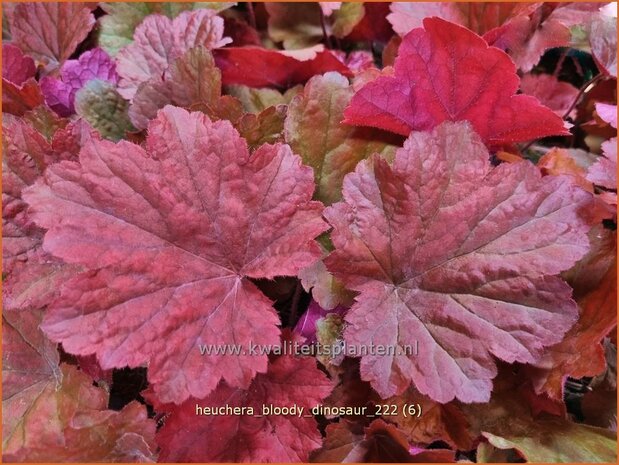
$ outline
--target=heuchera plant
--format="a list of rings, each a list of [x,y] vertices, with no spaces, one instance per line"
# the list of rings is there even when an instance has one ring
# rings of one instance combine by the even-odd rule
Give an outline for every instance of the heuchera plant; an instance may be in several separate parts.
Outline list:
[[[3,3],[2,86],[3,343],[3,459],[8,462],[525,462],[616,462],[616,212],[617,200],[616,3],[129,3]]]

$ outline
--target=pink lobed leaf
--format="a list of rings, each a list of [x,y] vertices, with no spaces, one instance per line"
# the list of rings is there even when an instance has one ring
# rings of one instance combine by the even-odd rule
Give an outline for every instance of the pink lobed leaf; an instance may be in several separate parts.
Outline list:
[[[414,132],[396,154],[392,167],[378,157],[360,163],[344,180],[344,201],[327,208],[324,215],[333,227],[332,238],[336,250],[326,259],[327,268],[348,287],[360,293],[346,317],[348,327],[344,336],[348,346],[373,346],[418,347],[418,353],[389,355],[369,354],[361,358],[361,373],[384,398],[402,392],[412,383],[422,393],[442,403],[457,398],[464,402],[488,401],[497,366],[492,356],[510,362],[532,363],[540,357],[544,347],[558,342],[574,322],[578,311],[569,286],[555,275],[574,264],[588,250],[587,223],[581,215],[591,205],[592,195],[575,186],[567,177],[542,176],[530,162],[503,164],[491,170],[488,152],[467,123],[443,123],[430,133]]]
[[[25,2],[17,4],[10,18],[10,27],[14,42],[26,53],[45,65],[54,68],[61,64],[73,54],[77,47],[87,36],[96,21],[89,8],[83,2],[53,2],[35,3]]]
[[[293,275],[320,256],[319,246],[312,239],[327,228],[321,217],[322,204],[312,201],[313,174],[286,145],[263,145],[250,155],[246,144],[227,121],[211,122],[206,115],[166,106],[149,126],[145,148],[126,142],[91,141],[80,152],[79,163],[63,162],[48,168],[43,179],[25,193],[33,219],[47,230],[43,247],[58,258],[93,269],[66,283],[56,304],[48,311],[43,327],[52,340],[60,341],[68,352],[79,355],[96,353],[103,369],[149,363],[149,379],[161,401],[180,403],[191,396],[201,398],[209,394],[223,378],[230,386],[247,388],[256,373],[266,371],[267,355],[233,355],[201,356],[198,344],[259,344],[275,344],[278,340],[278,318],[269,301],[249,279]]]
[[[267,373],[257,375],[246,391],[223,384],[203,400],[189,399],[183,404],[174,408],[157,436],[161,449],[160,461],[172,462],[307,462],[310,451],[320,447],[321,437],[314,418],[279,415],[261,415],[263,405],[285,407],[296,405],[304,408],[306,415],[311,408],[321,403],[331,391],[333,385],[317,367],[314,359],[283,355],[270,362]],[[256,416],[242,415],[226,415],[196,416],[196,407],[252,407]]]
[[[185,11],[173,19],[157,14],[149,15],[135,30],[133,42],[121,50],[117,56],[117,72],[120,77],[119,86],[119,91],[122,96],[131,100],[140,84],[154,77],[160,77],[174,60],[193,47],[202,46],[210,50],[229,43],[230,39],[223,37],[224,29],[223,19],[217,15],[215,11],[206,9],[201,9],[193,11]]]
[[[514,95],[520,85],[514,64],[505,53],[493,47],[489,47],[483,39],[465,28],[438,18],[424,19],[424,28],[415,29],[406,36],[400,46],[394,76],[382,76],[364,86],[355,95],[345,113],[345,123],[377,127],[407,136],[411,130],[429,130],[444,121],[469,121],[486,144],[491,147],[553,135],[569,135],[560,118],[532,97],[524,95]]]
[[[221,96],[221,73],[215,65],[212,55],[208,50],[202,47],[197,47],[189,50],[172,62],[170,66],[161,77],[154,77],[139,86],[134,96],[132,104],[129,110],[129,116],[134,126],[139,129],[145,129],[149,121],[155,117],[158,110],[167,105],[172,105],[187,108],[199,104],[207,108],[215,108]]]
[[[36,68],[33,60],[28,56],[24,55],[18,47],[12,44],[2,44],[2,78],[16,85],[21,85],[30,78],[35,77]]]

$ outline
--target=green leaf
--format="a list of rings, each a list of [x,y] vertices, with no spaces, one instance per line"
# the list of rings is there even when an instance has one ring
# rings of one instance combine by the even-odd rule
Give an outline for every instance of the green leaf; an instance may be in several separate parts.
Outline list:
[[[352,3],[343,3],[341,7],[332,14],[331,18],[332,22],[331,29],[333,35],[339,38],[343,38],[349,35],[365,15],[365,9],[362,2],[356,2]]]
[[[344,118],[343,113],[354,93],[346,78],[338,73],[331,72],[312,78],[307,84],[303,93],[294,98],[290,103],[285,124],[285,139],[295,152],[303,158],[304,163],[314,169],[317,188],[315,194],[315,198],[329,205],[341,199],[341,187],[344,176],[355,169],[358,162],[375,153],[380,153],[387,157],[395,152],[395,144],[381,131],[351,126],[341,123]]]
[[[128,115],[128,102],[122,98],[115,88],[113,84],[102,80],[91,80],[76,94],[75,101],[76,113],[83,118],[104,137],[116,141],[124,137],[126,132],[134,129],[130,122]]]

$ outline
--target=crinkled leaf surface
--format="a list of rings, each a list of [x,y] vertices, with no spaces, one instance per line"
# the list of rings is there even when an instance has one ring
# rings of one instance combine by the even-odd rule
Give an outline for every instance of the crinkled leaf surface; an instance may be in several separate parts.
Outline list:
[[[312,78],[306,85],[304,92],[293,99],[289,106],[285,126],[285,136],[293,151],[301,156],[305,164],[313,168],[317,185],[315,197],[327,205],[340,200],[342,181],[345,175],[354,169],[358,162],[375,153],[382,153],[386,156],[393,155],[395,145],[390,144],[388,138],[380,131],[367,128],[359,128],[342,123],[344,111],[354,93],[346,78],[338,73],[332,72]]]
[[[119,140],[125,136],[126,132],[133,129],[128,114],[129,103],[120,95],[113,83],[99,79],[94,79],[87,82],[75,95],[75,110],[78,116],[82,117],[86,121],[104,137],[113,140]]]
[[[154,421],[148,418],[145,406],[133,401],[120,411],[106,410],[109,396],[103,389],[93,386],[92,379],[72,366],[64,364],[59,367],[62,374],[62,382],[58,388],[55,382],[47,382],[29,409],[25,412],[13,434],[7,438],[3,448],[4,460],[8,462],[42,462],[49,461],[82,462],[147,462],[156,460],[154,439],[156,426]]]
[[[321,204],[312,201],[313,175],[285,145],[262,146],[250,156],[246,144],[227,121],[213,123],[204,115],[166,106],[150,126],[145,149],[127,142],[93,141],[80,151],[80,163],[63,162],[47,169],[44,180],[28,191],[27,198],[34,219],[47,230],[44,247],[59,258],[94,269],[68,282],[55,306],[47,313],[43,328],[53,340],[62,342],[66,351],[80,355],[96,353],[103,368],[149,364],[149,379],[161,401],[180,403],[190,397],[203,398],[223,379],[232,387],[247,388],[255,374],[266,370],[266,356],[241,355],[201,356],[197,344],[274,344],[278,342],[278,319],[268,299],[247,279],[292,275],[319,257],[319,249],[313,239],[327,227],[321,219]]]
[[[535,362],[545,346],[557,343],[574,322],[577,312],[569,286],[555,275],[572,265],[588,251],[587,224],[579,214],[590,205],[591,195],[573,185],[567,177],[540,177],[538,170],[528,162],[501,165],[491,170],[484,144],[466,123],[443,123],[431,133],[413,132],[391,166],[378,157],[360,163],[344,180],[344,201],[325,209],[325,216],[333,227],[332,239],[336,249],[325,261],[329,270],[351,289],[360,292],[346,318],[349,325],[344,336],[349,345],[419,346],[418,355],[365,355],[361,361],[361,374],[384,397],[400,393],[413,383],[420,392],[444,404],[455,397],[465,402],[487,402],[496,368],[493,355],[505,361]]]
[[[197,47],[189,50],[174,61],[161,77],[155,77],[139,86],[129,110],[129,116],[134,126],[139,129],[143,129],[147,127],[149,121],[155,117],[158,110],[168,104],[188,108],[194,105],[200,105],[211,112],[211,117],[217,108],[217,104],[221,96],[221,73],[216,67],[211,53],[205,47]]]
[[[3,305],[2,344],[2,375],[3,379],[2,386],[3,448],[10,442],[13,435],[19,435],[19,430],[23,425],[23,417],[33,405],[48,385],[55,387],[60,383],[62,376],[58,366],[59,356],[56,345],[47,340],[43,334],[38,328],[42,318],[42,311],[32,310],[19,312],[9,311]]]
[[[395,76],[382,76],[364,86],[354,96],[345,112],[345,123],[377,127],[408,136],[411,130],[429,130],[444,121],[468,120],[489,147],[553,135],[569,134],[564,128],[562,120],[532,97],[524,95],[514,95],[520,84],[514,64],[505,53],[493,47],[489,47],[483,39],[465,28],[438,18],[424,19],[424,27],[413,30],[403,39],[395,65]]]
[[[90,136],[90,130],[80,122],[71,123],[54,131],[49,140],[24,119],[18,119],[5,116],[3,120],[2,142],[3,146],[2,175],[3,227],[3,308],[14,310],[40,309],[46,306],[55,295],[60,284],[73,273],[72,267],[68,267],[44,252],[41,247],[43,231],[33,224],[26,211],[27,204],[22,200],[22,191],[38,179],[48,165],[60,160],[74,158],[84,140]]]
[[[92,79],[98,79],[116,83],[118,79],[114,63],[106,52],[99,48],[95,48],[84,53],[76,60],[68,60],[62,66],[60,72],[60,78],[46,76],[41,79],[41,89],[45,97],[46,103],[61,116],[68,116],[74,113],[74,100],[76,92]]]
[[[132,99],[139,85],[154,77],[161,77],[171,63],[190,48],[201,46],[210,49],[220,47],[230,42],[230,39],[223,37],[224,29],[224,21],[214,11],[206,9],[183,12],[173,20],[165,16],[156,14],[148,16],[135,30],[133,42],[121,50],[117,55],[117,71],[120,77],[119,86],[119,91],[126,99]]]
[[[265,143],[272,143],[283,142],[284,123],[287,109],[286,105],[278,105],[269,107],[257,114],[246,113],[236,122],[236,127],[242,137],[246,139],[250,148],[254,148]]]
[[[347,76],[351,74],[349,70],[336,56],[321,45],[312,48],[290,51],[284,51],[272,50],[259,47],[228,47],[213,51],[218,66],[222,72],[222,80],[225,85],[238,84],[253,87],[287,87],[307,81],[312,76],[330,71],[336,71]]]
[[[156,13],[173,18],[183,11],[200,8],[207,8],[219,11],[233,5],[229,2],[201,2],[197,3],[187,2],[101,2],[100,6],[107,14],[99,19],[100,28],[99,45],[110,54],[115,56],[119,50],[132,42],[134,30],[148,15]]]
[[[295,405],[306,408],[305,412],[322,402],[332,389],[332,382],[317,368],[314,358],[299,358],[291,356],[281,356],[269,363],[267,374],[258,374],[247,390],[243,390],[222,384],[206,398],[198,400],[192,398],[174,409],[157,436],[158,442],[162,448],[160,460],[170,462],[307,462],[310,451],[320,447],[321,437],[314,418],[279,415],[262,416],[262,405],[290,406]],[[220,407],[227,405],[234,407],[252,407],[256,416],[242,415],[224,415],[204,416],[196,415],[196,406],[209,407]]]
[[[95,23],[95,19],[89,8],[83,2],[44,2],[40,3],[24,2],[16,6],[10,18],[10,24],[13,41],[24,51],[45,65],[56,67],[70,57],[77,47],[86,37]]]

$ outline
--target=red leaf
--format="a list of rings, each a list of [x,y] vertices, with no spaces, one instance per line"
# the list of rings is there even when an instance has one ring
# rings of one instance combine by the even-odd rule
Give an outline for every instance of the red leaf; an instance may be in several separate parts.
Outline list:
[[[616,308],[617,296],[617,280],[616,261],[612,260],[606,273],[597,284],[596,288],[578,301],[581,309],[578,321],[567,334],[564,340],[549,349],[538,363],[534,373],[536,392],[545,392],[551,398],[558,401],[563,400],[563,386],[565,379],[569,376],[576,378],[593,376],[602,372],[606,366],[603,347],[599,343],[617,324]],[[611,235],[611,250],[603,250],[607,257],[616,256],[616,242]],[[590,266],[585,266],[581,272],[591,273]]]
[[[2,78],[16,85],[21,85],[27,80],[35,76],[36,69],[33,59],[23,54],[19,48],[11,44],[2,44]]]
[[[20,116],[42,104],[44,99],[38,84],[34,78],[30,78],[21,85],[17,85],[3,78],[2,83],[2,106],[3,112]]]
[[[521,3],[513,2],[411,3],[392,3],[389,20],[400,35],[404,35],[413,29],[421,26],[424,18],[435,16],[462,25],[482,36],[488,43],[508,52],[519,68],[526,72],[533,68],[547,49],[554,47],[569,46],[571,38],[570,27],[587,23],[591,13],[599,8],[600,3]]]
[[[167,106],[150,125],[145,149],[127,142],[92,141],[81,150],[79,163],[63,162],[47,169],[44,180],[29,190],[26,196],[35,222],[48,229],[44,242],[45,249],[68,262],[99,270],[86,273],[67,283],[54,307],[47,313],[43,328],[54,341],[61,341],[68,352],[80,355],[96,353],[103,369],[149,363],[149,378],[162,402],[182,402],[189,397],[205,397],[223,378],[230,386],[247,388],[256,373],[266,371],[267,355],[241,355],[201,356],[198,344],[242,344],[274,344],[278,342],[278,318],[269,301],[248,279],[295,274],[320,256],[319,246],[312,239],[327,228],[321,217],[322,204],[311,201],[314,186],[312,173],[286,145],[264,145],[250,155],[246,144],[227,121],[212,123],[205,115]]]
[[[555,76],[547,74],[541,74],[537,75],[531,74],[526,74],[521,81],[520,88],[523,93],[535,97],[543,104],[555,112],[558,116],[563,117],[566,111],[571,107],[579,92],[577,88],[567,82],[559,81]]]
[[[332,389],[332,384],[316,366],[316,362],[311,358],[298,358],[290,356],[281,356],[269,364],[267,374],[258,374],[246,392],[223,384],[203,400],[189,399],[182,405],[174,409],[157,436],[161,451],[160,460],[168,462],[307,462],[309,452],[319,447],[322,439],[310,410],[313,406],[319,405]],[[225,408],[226,406],[252,408],[253,414],[231,414],[196,416],[197,407]],[[272,405],[289,408],[295,405],[305,409],[301,417],[273,414],[262,416],[262,407]]]
[[[3,459],[8,462],[150,462],[156,459],[154,437],[156,428],[154,421],[148,418],[145,406],[134,401],[125,406],[121,411],[107,410],[108,396],[104,390],[94,386],[90,377],[82,373],[75,367],[64,364],[60,366],[62,381],[58,387],[55,382],[50,382],[43,386],[32,405],[20,418],[20,429],[18,434],[3,437]]]
[[[62,377],[58,364],[59,356],[56,345],[47,340],[39,328],[43,313],[39,311],[25,311],[21,312],[9,311],[4,306],[3,311],[2,338],[2,377],[3,413],[2,417],[3,433],[3,447],[13,434],[17,433],[20,421],[36,401],[40,393],[44,390],[46,386],[59,384]]]
[[[587,224],[580,216],[591,204],[592,196],[574,185],[569,178],[548,176],[541,178],[538,170],[528,162],[501,165],[491,170],[488,152],[467,123],[443,123],[431,133],[414,132],[397,153],[392,167],[378,157],[360,163],[344,180],[344,201],[326,209],[325,216],[333,227],[332,239],[336,249],[326,260],[327,268],[350,289],[361,292],[345,318],[349,325],[343,337],[358,355],[364,346],[389,346],[388,350],[408,350],[413,355],[376,353],[361,357],[361,373],[384,398],[402,392],[413,382],[421,393],[443,403],[456,397],[465,402],[488,401],[496,366],[492,355],[509,362],[534,362],[540,357],[544,347],[558,342],[575,320],[578,308],[570,298],[571,288],[555,275],[572,265],[588,251]]]
[[[255,29],[242,19],[233,17],[224,17],[224,26],[225,35],[231,38],[232,42],[235,46],[260,45],[260,36],[256,29]]]
[[[24,119],[4,117],[3,128],[3,171],[2,176],[3,210],[3,271],[6,275],[3,284],[3,304],[5,309],[20,310],[44,308],[56,294],[60,284],[74,273],[73,268],[64,265],[44,252],[41,247],[43,232],[32,223],[26,212],[26,204],[21,198],[23,189],[34,183],[41,175],[48,165],[60,160],[70,158],[78,152],[80,144],[91,132],[79,121],[53,133],[51,143]],[[72,144],[67,143],[73,138]]]
[[[366,41],[370,42],[374,41],[387,42],[393,34],[392,26],[387,20],[387,15],[389,11],[389,4],[386,2],[364,2],[365,13],[361,21],[356,25],[352,31],[346,38],[348,41]]]
[[[212,51],[217,64],[221,70],[224,85],[239,84],[255,87],[287,87],[307,81],[312,76],[330,71],[337,71],[347,76],[351,76],[350,70],[333,54],[320,45],[311,48],[291,51],[285,51],[271,50],[259,47],[230,47]]]
[[[117,72],[120,77],[119,88],[119,93],[127,99],[132,99],[139,85],[153,78],[160,78],[171,63],[191,48],[202,46],[208,49],[220,47],[230,42],[229,38],[223,37],[224,27],[223,19],[216,15],[216,11],[205,9],[182,12],[179,16],[173,19],[157,14],[150,15],[135,29],[133,42],[118,53],[117,58]]]
[[[16,6],[10,18],[11,33],[16,44],[25,52],[44,64],[55,68],[71,56],[78,46],[87,36],[95,21],[94,17],[88,8],[81,2],[46,2],[42,3],[21,3]]]
[[[345,113],[345,122],[350,124],[374,126],[407,136],[411,130],[429,130],[444,121],[468,120],[488,146],[496,146],[553,135],[568,135],[562,120],[534,98],[523,95],[514,95],[518,88],[519,82],[515,67],[507,55],[498,49],[488,46],[483,39],[466,29],[438,18],[424,19],[424,29],[416,29],[407,35],[400,46],[394,76],[382,76],[366,85],[355,95]]]
[[[21,115],[28,111],[43,103],[43,97],[37,83],[34,78],[36,71],[34,61],[29,57],[23,54],[19,48],[11,44],[3,44],[2,49],[2,102],[3,112],[19,115]]]
[[[381,419],[376,419],[365,430],[356,425],[342,421],[326,426],[326,437],[323,447],[313,455],[312,461],[320,463],[348,462],[359,463],[432,463],[436,462],[440,463],[455,462],[454,451],[442,449],[423,449],[410,446],[404,433],[395,426],[387,423]]]

